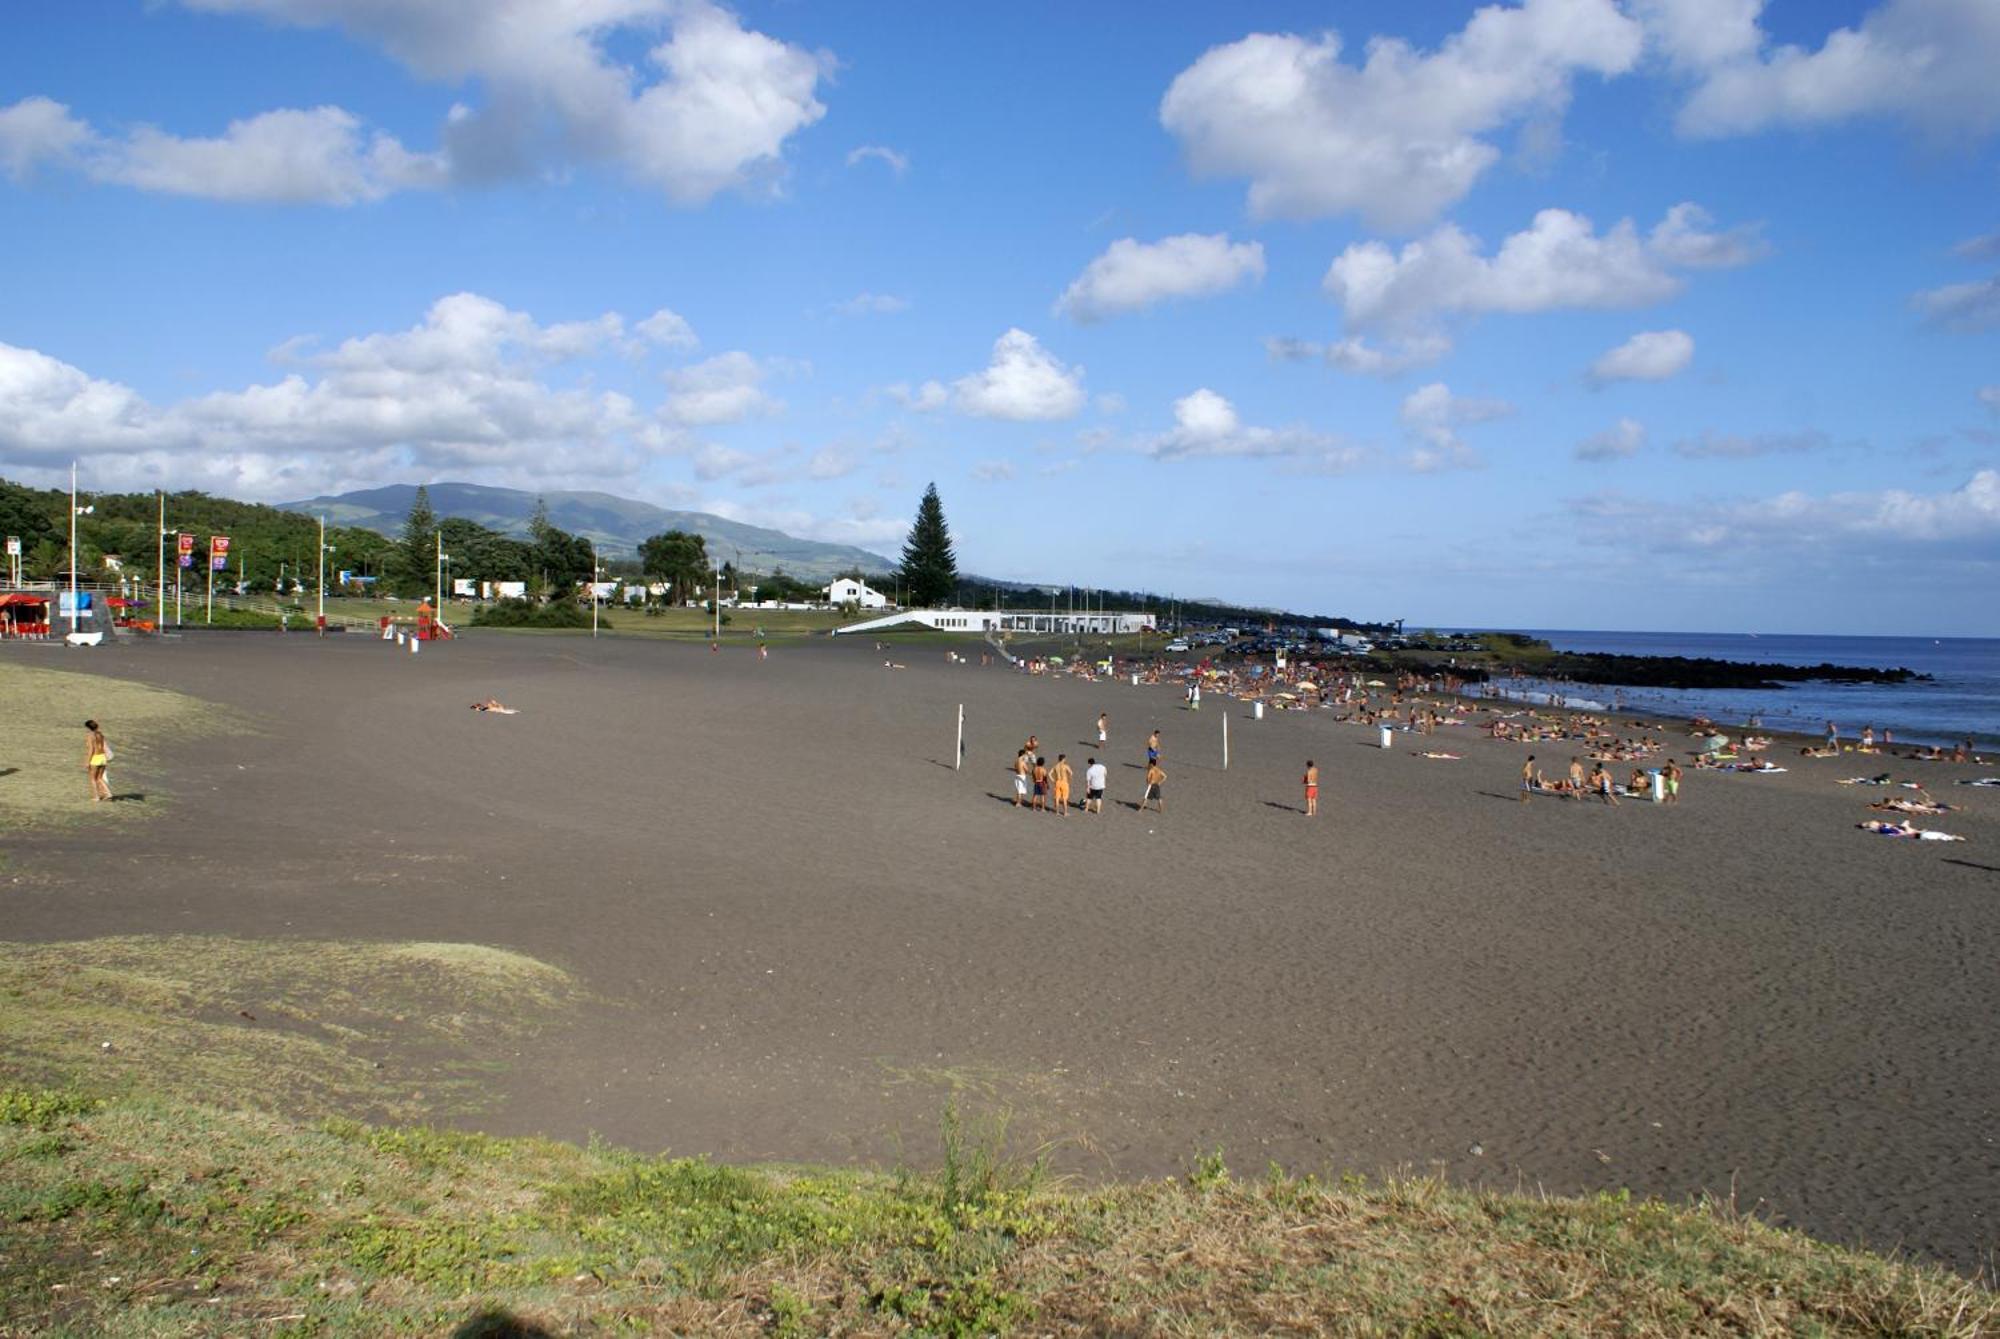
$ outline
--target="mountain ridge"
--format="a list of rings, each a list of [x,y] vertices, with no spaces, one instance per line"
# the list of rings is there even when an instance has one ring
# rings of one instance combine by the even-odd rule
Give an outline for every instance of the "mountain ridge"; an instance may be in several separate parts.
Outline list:
[[[803,539],[772,528],[756,526],[704,512],[671,509],[609,493],[585,490],[551,490],[540,493],[447,480],[426,484],[432,509],[442,518],[467,519],[504,534],[525,539],[538,500],[547,507],[550,522],[562,530],[591,539],[607,557],[634,557],[642,539],[672,528],[702,535],[712,555],[746,570],[768,572],[780,567],[793,576],[824,579],[857,568],[869,574],[895,571],[897,561],[860,547]],[[418,485],[392,484],[274,505],[287,511],[326,517],[327,521],[399,536]]]

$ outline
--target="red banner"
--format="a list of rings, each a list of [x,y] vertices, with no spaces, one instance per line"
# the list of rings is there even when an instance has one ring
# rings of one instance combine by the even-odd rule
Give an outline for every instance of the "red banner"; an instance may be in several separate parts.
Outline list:
[[[195,535],[188,533],[177,533],[177,540],[178,552],[183,555],[192,554],[195,546]]]
[[[230,548],[230,537],[221,535],[213,535],[210,539],[210,554],[212,559],[226,557]]]

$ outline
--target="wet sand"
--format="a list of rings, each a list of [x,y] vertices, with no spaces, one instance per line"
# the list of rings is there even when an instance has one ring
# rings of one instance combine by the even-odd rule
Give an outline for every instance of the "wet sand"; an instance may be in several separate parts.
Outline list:
[[[472,940],[519,950],[578,972],[599,1003],[500,1077],[511,1100],[483,1125],[740,1160],[925,1160],[945,1096],[1014,1111],[1018,1138],[1056,1143],[1055,1165],[1091,1177],[1172,1172],[1218,1146],[1239,1172],[1439,1169],[1458,1179],[1680,1197],[1707,1190],[1822,1236],[1979,1268],[2000,1243],[2000,791],[1950,785],[1980,768],[1880,760],[1783,758],[1780,777],[1689,773],[1678,808],[1516,799],[1515,775],[1529,750],[1556,774],[1579,749],[1491,741],[1464,727],[1378,749],[1376,732],[1300,711],[1261,720],[1213,694],[1188,713],[1177,688],[1043,679],[946,661],[942,646],[899,646],[893,672],[866,640],[727,650],[647,641],[482,634],[411,657],[365,638],[221,634],[83,653],[0,646],[0,659],[136,678],[232,705],[258,732],[173,746],[153,774],[114,777],[162,808],[156,820],[0,841],[32,879],[8,891],[4,935],[27,940],[154,932]],[[1061,819],[1013,810],[1006,768],[1029,732],[1082,768],[1100,709],[1112,715],[1110,811]],[[1918,822],[1971,837],[1965,845],[1890,841],[1854,830],[1881,789],[1835,787],[1833,778],[1888,769],[1968,811]],[[1168,813],[1134,813],[1147,728],[1163,729]],[[1297,779],[1308,756],[1321,764],[1321,814],[1306,820]],[[955,712],[967,709],[965,769],[951,768]],[[506,718],[465,709],[490,694],[521,711]],[[1231,767],[1220,769],[1223,708],[1230,708]],[[1429,746],[1466,755],[1456,763],[1411,756]]]

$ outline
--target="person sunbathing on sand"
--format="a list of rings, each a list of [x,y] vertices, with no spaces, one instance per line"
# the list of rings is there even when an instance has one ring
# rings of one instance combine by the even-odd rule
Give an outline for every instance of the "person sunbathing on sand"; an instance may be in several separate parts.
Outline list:
[[[1892,822],[1880,820],[1869,820],[1858,824],[1858,828],[1876,835],[1938,841],[1961,842],[1966,838],[1934,830],[1922,830],[1906,822]]]
[[[500,714],[518,714],[516,709],[509,708],[500,703],[498,699],[489,697],[483,700],[469,704],[471,709],[479,711]]]
[[[1931,801],[1916,801],[1899,798],[1893,798],[1872,803],[1868,806],[1871,810],[1926,815],[1936,815],[1952,811],[1954,807]]]

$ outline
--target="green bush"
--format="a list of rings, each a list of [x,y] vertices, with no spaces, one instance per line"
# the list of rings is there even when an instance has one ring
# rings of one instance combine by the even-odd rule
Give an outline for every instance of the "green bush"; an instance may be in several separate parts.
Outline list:
[[[472,616],[473,626],[513,628],[562,629],[583,629],[592,626],[590,613],[574,601],[560,600],[540,604],[524,599],[510,598],[479,607]],[[597,626],[602,629],[609,629],[612,623],[600,613]]]

